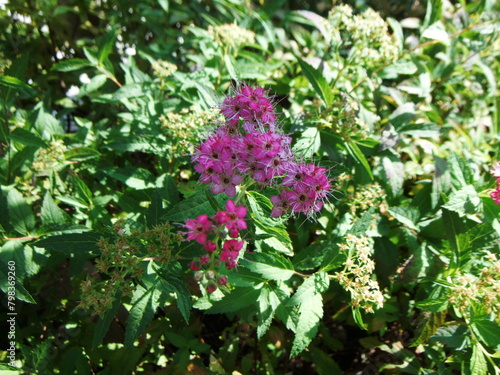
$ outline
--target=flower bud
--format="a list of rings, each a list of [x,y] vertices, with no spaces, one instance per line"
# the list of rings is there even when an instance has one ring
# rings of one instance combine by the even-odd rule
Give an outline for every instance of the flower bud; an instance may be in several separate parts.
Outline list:
[[[206,286],[206,292],[210,294],[216,291],[218,287],[216,283],[212,281],[209,281]]]
[[[212,270],[208,270],[205,272],[205,276],[207,280],[211,280],[215,278],[215,272]]]
[[[226,275],[218,275],[217,278],[217,284],[221,286],[226,285],[228,281],[228,279]]]

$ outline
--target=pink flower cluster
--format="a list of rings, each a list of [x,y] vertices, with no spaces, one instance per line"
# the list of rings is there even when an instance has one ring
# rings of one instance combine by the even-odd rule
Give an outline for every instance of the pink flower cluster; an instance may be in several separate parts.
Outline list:
[[[224,192],[231,197],[236,196],[236,186],[252,181],[263,187],[270,186],[283,189],[280,194],[271,198],[273,206],[272,217],[279,217],[290,211],[310,215],[321,209],[331,187],[330,181],[326,174],[326,169],[297,161],[291,150],[291,138],[279,132],[274,106],[262,87],[253,88],[245,85],[236,90],[234,96],[228,96],[221,105],[221,111],[227,120],[197,148],[192,158],[195,170],[201,174],[200,181],[211,184],[212,193],[216,194]]]
[[[227,277],[224,275],[218,275],[216,270],[223,261],[227,269],[232,269],[236,267],[239,255],[246,241],[240,239],[240,231],[247,228],[247,224],[245,218],[248,209],[244,206],[237,206],[232,200],[228,200],[226,204],[226,210],[218,212],[210,218],[205,214],[199,216],[195,219],[190,219],[186,221],[185,226],[188,230],[186,239],[195,241],[202,245],[206,253],[199,258],[194,260],[190,264],[191,270],[195,271],[195,279],[205,284],[207,292],[212,293],[220,286],[227,284]],[[221,248],[219,242],[223,242]]]
[[[500,162],[496,162],[496,163],[493,170],[491,170],[492,175],[497,178],[496,182],[497,182],[496,190],[495,188],[490,194],[491,198],[493,199],[495,204],[500,204]]]

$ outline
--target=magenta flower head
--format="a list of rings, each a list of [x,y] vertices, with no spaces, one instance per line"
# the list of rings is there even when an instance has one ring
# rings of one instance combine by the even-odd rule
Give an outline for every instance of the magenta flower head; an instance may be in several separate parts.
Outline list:
[[[232,200],[228,200],[226,203],[226,215],[228,219],[226,226],[229,229],[246,229],[247,227],[246,221],[244,219],[247,213],[247,208],[244,206],[236,206]]]
[[[500,177],[500,161],[495,163],[492,170],[490,171],[494,177]]]
[[[493,199],[495,204],[500,204],[500,178],[498,178],[497,181],[497,186],[495,190],[494,190],[490,193],[490,197]]]
[[[209,220],[207,215],[203,214],[196,219],[191,219],[187,220],[185,225],[188,230],[187,235],[188,233],[187,240],[194,240],[201,244],[206,244],[208,233],[209,235],[213,228],[213,222]]]

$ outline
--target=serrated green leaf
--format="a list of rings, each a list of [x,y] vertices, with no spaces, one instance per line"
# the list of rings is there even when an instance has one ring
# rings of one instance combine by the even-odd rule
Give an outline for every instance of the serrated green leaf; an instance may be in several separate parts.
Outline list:
[[[31,89],[31,87],[27,84],[18,78],[11,76],[7,75],[4,75],[0,76],[0,85],[15,89]]]
[[[322,100],[327,108],[333,103],[334,97],[332,89],[320,71],[316,69],[299,57],[297,59],[304,75],[309,81],[313,87],[315,91]]]
[[[11,222],[12,227],[19,233],[23,235],[29,236],[31,231],[35,228],[35,217],[32,211],[30,206],[24,198],[16,189],[13,189],[8,192],[7,197],[7,205]]]
[[[279,255],[271,253],[247,253],[241,261],[242,265],[252,271],[261,275],[268,280],[287,280],[293,276],[294,274],[293,266],[289,259],[287,259]]]
[[[51,70],[63,72],[68,72],[82,69],[87,67],[91,67],[93,65],[87,60],[76,58],[74,59],[70,59],[62,61],[57,63],[52,66]]]
[[[155,179],[151,172],[145,169],[141,168],[115,168],[104,171],[106,174],[124,183],[128,186],[135,189],[142,190],[155,187]]]
[[[316,335],[320,321],[323,315],[323,302],[321,294],[314,294],[302,302],[299,308],[299,318],[296,327],[295,336],[290,354],[290,359],[296,356],[305,349]]]
[[[95,327],[93,340],[92,343],[92,347],[96,348],[100,345],[102,341],[109,329],[111,322],[115,316],[121,303],[121,293],[119,292],[115,297],[111,308],[106,311],[103,315],[99,316],[99,319]]]
[[[414,347],[419,345],[425,342],[432,336],[436,333],[437,329],[442,325],[445,319],[445,313],[441,312],[436,313],[428,312],[422,312],[419,316],[419,322],[415,332],[415,337],[413,342],[409,347]]]
[[[75,188],[76,195],[83,200],[88,204],[88,206],[92,205],[93,200],[93,196],[92,193],[84,181],[75,175],[72,178],[73,184]]]
[[[448,326],[440,327],[437,331],[433,336],[428,339],[431,341],[436,341],[441,343],[445,345],[450,348],[458,350],[464,350],[470,343],[470,333],[467,326],[461,325],[454,325],[452,326]]]
[[[25,145],[32,146],[39,148],[41,147],[44,148],[49,147],[45,140],[34,134],[22,128],[16,128],[10,133],[9,137],[10,139],[21,143]]]
[[[472,214],[476,213],[481,202],[481,200],[475,188],[471,185],[467,185],[459,190],[454,192],[450,195],[449,200],[443,207],[451,211],[457,212],[460,216],[464,216],[468,214]]]
[[[360,307],[359,306],[357,307],[351,307],[353,318],[358,327],[364,330],[367,330],[367,326],[364,322]]]
[[[294,150],[299,153],[305,157],[311,157],[320,150],[321,143],[321,139],[319,130],[315,127],[308,127],[299,137],[297,141],[294,146]]]
[[[186,286],[184,282],[175,277],[170,275],[164,270],[158,269],[156,272],[168,286],[176,295],[177,306],[186,322],[189,323],[189,319],[190,311],[192,307],[191,300],[191,294]]]
[[[298,305],[303,303],[314,295],[323,292],[327,290],[329,286],[329,278],[327,272],[318,272],[307,278],[300,286],[297,290],[295,294],[291,297],[287,304],[289,306]]]
[[[324,242],[315,243],[301,250],[293,257],[292,261],[295,269],[303,271],[306,270],[311,270],[322,265],[325,267],[331,267],[331,269],[335,268],[343,263],[345,256],[338,251],[338,247],[335,240],[322,241]],[[325,271],[327,270],[323,269],[321,270]]]
[[[96,243],[105,235],[95,232],[86,232],[82,233],[74,233],[49,236],[43,238],[33,243],[35,246],[47,249],[49,251],[53,251],[69,253],[86,253],[99,252],[100,250]]]
[[[65,160],[72,161],[82,161],[92,159],[101,156],[100,152],[92,148],[88,147],[77,147],[64,152]]]
[[[352,142],[348,142],[344,143],[345,146],[350,155],[352,156],[355,161],[359,163],[363,166],[370,177],[372,179],[374,178],[373,173],[369,164],[366,158],[355,142],[354,141]]]
[[[28,303],[35,304],[35,301],[31,295],[25,288],[21,283],[19,278],[16,278],[15,284],[16,292],[15,297],[20,300]],[[0,263],[0,290],[7,294],[9,290],[8,276],[7,271],[9,266],[1,260]],[[5,254],[1,256],[5,257]]]
[[[207,199],[204,191],[200,191],[195,194],[173,206],[162,218],[164,220],[181,222],[189,219],[196,218],[200,215],[205,214],[211,216],[216,212]],[[215,198],[221,207],[224,207],[227,199],[223,194],[217,194]]]
[[[474,332],[483,343],[488,346],[494,348],[500,345],[500,326],[496,323],[485,318],[483,319],[473,319],[470,326]]]
[[[133,295],[132,300],[133,305],[129,313],[125,335],[125,346],[132,346],[134,342],[146,329],[152,321],[160,300],[161,292],[154,287],[146,289],[139,285]]]
[[[49,192],[47,192],[44,197],[44,198],[41,210],[41,220],[43,225],[47,227],[54,226],[58,226],[70,223],[70,219],[69,215],[57,206]]]
[[[161,223],[161,219],[167,211],[163,206],[163,202],[160,191],[157,189],[153,191],[151,199],[151,203],[146,214],[146,222],[149,227],[157,226]]]
[[[437,299],[433,298],[428,298],[422,301],[420,301],[416,303],[416,307],[422,310],[434,312],[435,313],[443,311],[447,309],[448,307],[448,300],[445,295],[444,297],[438,298]]]
[[[470,368],[471,374],[478,375],[486,375],[488,372],[488,368],[487,364],[486,359],[479,344],[477,344],[473,346],[472,354],[470,362]]]
[[[214,302],[212,307],[205,312],[209,314],[225,313],[234,312],[243,308],[249,305],[255,305],[256,302],[261,292],[260,289],[252,288],[239,288],[239,290],[234,291],[230,294],[225,296],[222,300]]]
[[[416,207],[409,206],[405,207],[391,207],[388,211],[394,218],[402,224],[409,228],[418,232],[419,230],[417,223],[420,217],[420,213]]]

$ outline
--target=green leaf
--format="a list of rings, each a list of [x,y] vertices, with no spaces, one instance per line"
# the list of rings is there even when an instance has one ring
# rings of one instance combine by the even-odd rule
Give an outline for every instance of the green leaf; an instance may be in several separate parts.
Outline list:
[[[151,199],[151,203],[146,214],[146,222],[149,227],[158,226],[161,222],[161,218],[165,215],[166,210],[163,206],[163,202],[160,191],[157,189],[153,191]]]
[[[171,288],[170,292],[175,292],[177,299],[177,305],[181,313],[187,324],[189,323],[189,319],[190,311],[192,307],[191,300],[191,294],[186,285],[183,281],[173,276],[168,274],[166,270],[160,269],[155,270],[162,280],[167,283],[169,288]]]
[[[141,168],[114,168],[109,170],[103,171],[108,175],[124,183],[128,186],[135,189],[142,190],[155,187],[155,180],[153,175],[148,170]]]
[[[314,294],[302,302],[299,308],[299,318],[296,326],[295,335],[290,355],[290,359],[296,356],[305,349],[316,335],[320,321],[323,315],[323,302],[321,294]]]
[[[311,157],[319,151],[321,144],[320,134],[319,130],[315,127],[308,127],[300,136],[298,140],[294,146],[294,150],[299,153],[305,157]]]
[[[416,303],[416,307],[422,310],[429,311],[436,313],[438,312],[445,311],[448,307],[448,300],[445,295],[444,297],[438,298],[437,299],[433,298],[428,298],[422,301]]]
[[[423,26],[424,29],[428,28],[428,27],[436,22],[441,20],[443,4],[442,0],[427,0],[426,14],[425,15]]]
[[[486,375],[488,372],[488,368],[487,364],[486,359],[482,351],[480,344],[475,344],[472,349],[472,354],[470,362],[470,368],[471,374],[478,375]]]
[[[352,312],[353,318],[358,327],[364,330],[366,330],[368,329],[366,324],[364,322],[360,307],[359,306],[357,307],[352,307]]]
[[[30,206],[24,198],[16,189],[13,189],[8,192],[7,197],[7,205],[12,226],[19,233],[23,235],[29,236],[31,231],[35,228],[35,217],[32,211]]]
[[[36,303],[31,295],[24,287],[20,281],[20,278],[16,277],[15,282],[15,296],[18,300],[29,303],[34,304]],[[0,262],[0,289],[6,294],[8,294],[9,290],[8,276],[9,276],[8,272],[9,268],[8,269],[8,264],[4,263],[3,258]],[[4,253],[1,257],[5,257]]]
[[[405,207],[391,207],[388,211],[394,218],[402,224],[409,228],[418,232],[419,231],[418,224],[417,225],[420,215],[418,208],[410,206]]]
[[[262,289],[257,302],[259,307],[258,314],[258,318],[257,335],[258,339],[262,338],[269,328],[271,324],[276,311],[281,302],[280,298],[278,294],[283,298],[287,298],[286,293],[278,289],[275,290],[271,285],[266,283]]]
[[[146,289],[139,285],[133,295],[132,300],[133,305],[129,313],[130,314],[127,320],[127,325],[125,333],[125,346],[129,347],[133,345],[134,341],[143,333],[152,321],[157,308],[158,308],[160,300],[161,292],[153,286],[152,288]]]
[[[374,179],[374,177],[370,166],[366,158],[355,142],[346,142],[344,144],[347,150],[354,160],[359,163],[363,166],[370,177],[372,179]]]
[[[5,86],[14,89],[31,89],[31,87],[27,84],[21,80],[15,77],[7,75],[4,75],[0,76],[0,84],[1,86]]]
[[[334,95],[332,89],[320,71],[316,69],[299,57],[297,57],[297,60],[302,69],[302,73],[304,74],[311,84],[318,95],[324,103],[326,107],[330,107],[334,99]]]
[[[182,222],[199,216],[203,214],[212,215],[216,212],[213,208],[208,200],[207,200],[205,192],[202,190],[173,206],[162,219],[164,220]],[[214,197],[222,208],[223,206],[224,208],[226,199],[223,194],[219,194]]]
[[[98,58],[99,65],[104,65],[105,60],[106,60],[111,52],[114,45],[115,40],[117,36],[117,31],[116,27],[113,27],[104,34],[99,41]]]
[[[291,297],[286,306],[290,306],[302,304],[316,294],[321,293],[327,290],[329,286],[329,278],[327,272],[318,272],[307,278],[300,286],[297,290],[295,294]]]
[[[48,251],[52,251],[68,253],[86,253],[99,252],[100,248],[97,244],[104,235],[96,232],[86,232],[82,233],[70,233],[45,237],[39,240],[34,243],[35,246],[47,249]]]
[[[261,275],[268,280],[287,280],[293,276],[294,274],[293,266],[289,259],[287,259],[277,254],[269,253],[247,253],[242,260],[242,266],[251,270],[252,271]]]
[[[234,312],[238,310],[242,309],[250,305],[255,305],[256,302],[261,292],[260,289],[254,288],[240,288],[234,291],[220,300],[213,303],[212,307],[205,312],[209,314],[225,313]]]
[[[442,325],[446,317],[444,312],[433,313],[423,311],[419,316],[418,321],[418,325],[415,331],[415,337],[413,342],[409,347],[414,347],[419,345],[425,342],[432,336],[436,333],[437,329]]]
[[[456,212],[462,217],[469,214],[472,215],[478,211],[478,207],[480,206],[481,200],[475,188],[471,185],[467,185],[459,190],[454,192],[450,195],[449,200],[443,207],[448,209],[448,210]]]
[[[66,160],[71,161],[80,161],[89,160],[101,156],[100,152],[92,148],[88,147],[76,147],[65,152],[64,155]]]
[[[339,252],[336,239],[313,244],[299,251],[292,260],[295,269],[304,271],[305,270],[311,270],[322,265],[330,269],[340,266],[345,260],[345,255]],[[326,269],[322,269],[322,271],[326,271]]]
[[[38,148],[42,147],[43,148],[49,147],[45,140],[34,134],[22,128],[16,128],[10,133],[9,137],[10,139],[21,143],[28,146],[33,146]]]
[[[455,325],[451,326],[440,327],[437,331],[436,334],[429,338],[430,341],[436,341],[441,343],[445,345],[450,348],[458,350],[463,350],[470,345],[470,333],[467,326],[461,325]]]
[[[52,66],[51,70],[63,72],[68,72],[82,69],[87,67],[91,67],[93,65],[87,60],[77,58],[73,59],[70,59],[59,62]]]
[[[72,179],[75,190],[76,196],[83,200],[84,201],[88,204],[88,207],[92,205],[93,200],[93,196],[91,191],[88,187],[84,181],[75,175],[73,175]]]
[[[41,210],[41,220],[43,225],[47,227],[57,227],[71,222],[69,215],[57,206],[49,192],[47,192],[44,197],[44,198]]]
[[[470,326],[474,332],[484,344],[492,348],[496,348],[500,343],[500,326],[496,323],[486,318],[473,319]]]
[[[109,329],[111,322],[116,315],[119,307],[121,303],[121,293],[119,292],[115,295],[113,303],[111,308],[106,311],[103,315],[99,316],[99,319],[95,327],[93,340],[92,343],[92,348],[96,348],[100,345],[102,341]]]

